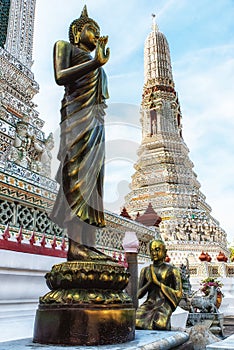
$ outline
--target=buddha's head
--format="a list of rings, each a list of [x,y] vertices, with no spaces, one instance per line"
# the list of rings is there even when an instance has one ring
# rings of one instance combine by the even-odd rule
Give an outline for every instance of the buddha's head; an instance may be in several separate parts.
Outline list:
[[[71,44],[80,46],[81,47],[88,51],[92,51],[95,49],[97,41],[100,36],[100,29],[97,23],[92,19],[88,17],[87,9],[85,5],[80,16],[80,17],[72,22],[69,28],[69,39]]]
[[[155,262],[160,262],[165,260],[167,251],[166,248],[165,243],[161,240],[154,240],[150,242],[150,247],[149,245],[150,251],[151,260]]]

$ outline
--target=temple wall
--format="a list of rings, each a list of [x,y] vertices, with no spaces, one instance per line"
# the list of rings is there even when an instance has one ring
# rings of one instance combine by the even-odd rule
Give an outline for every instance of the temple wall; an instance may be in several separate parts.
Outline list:
[[[234,315],[234,278],[232,277],[218,277],[218,280],[222,282],[223,283],[222,292],[224,295],[221,305],[219,309],[219,312],[224,314],[224,316],[227,316]],[[200,287],[200,281],[203,279],[200,277],[191,277],[190,280],[192,286],[192,290],[194,291],[199,289]],[[234,269],[234,265],[233,263],[233,267]]]
[[[0,291],[0,342],[28,337],[32,336],[35,313],[38,303],[39,297],[49,291],[46,285],[44,275],[50,270],[52,265],[64,261],[66,259],[48,256],[23,253],[6,250],[1,250],[0,277],[1,284]]]
[[[224,295],[219,311],[226,316],[233,315],[234,313],[234,263],[216,262],[210,262],[212,263],[204,262],[193,264],[189,264],[190,274],[190,281],[192,285],[192,290],[196,291],[201,287],[200,282],[204,279],[208,277],[213,277],[223,283],[222,292]]]

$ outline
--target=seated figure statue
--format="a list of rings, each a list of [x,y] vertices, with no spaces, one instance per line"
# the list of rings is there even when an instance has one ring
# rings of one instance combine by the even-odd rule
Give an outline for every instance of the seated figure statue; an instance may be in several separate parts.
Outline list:
[[[146,301],[138,308],[136,315],[136,329],[163,330],[170,330],[171,327],[170,322],[170,316],[177,306],[182,297],[182,285],[180,271],[172,265],[165,262],[166,253],[167,251],[164,242],[160,240],[153,240],[150,244],[150,253],[153,264],[142,269],[141,271],[139,283],[138,298],[141,298],[148,293]]]

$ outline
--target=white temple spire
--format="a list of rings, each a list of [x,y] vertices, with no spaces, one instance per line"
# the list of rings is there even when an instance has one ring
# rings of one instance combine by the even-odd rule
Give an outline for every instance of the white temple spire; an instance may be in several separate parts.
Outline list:
[[[147,37],[144,48],[144,84],[162,85],[162,84],[174,87],[172,72],[170,55],[169,46],[166,38],[164,34],[160,32],[156,23],[155,19],[156,15],[152,13],[152,30]]]
[[[182,132],[182,114],[177,92],[175,90],[173,79],[169,46],[165,35],[158,30],[155,21],[155,15],[152,14],[153,27],[146,39],[144,49],[144,82],[141,109],[142,141],[138,154],[138,158],[132,178],[130,193],[125,198],[125,207],[132,218],[143,214],[151,202],[153,208],[162,219],[160,226],[160,231],[164,240],[174,241],[181,240],[194,241],[221,242],[226,250],[226,234],[211,215],[211,208],[206,202],[206,198],[200,190],[200,184],[193,169],[193,164],[189,157],[189,150],[183,139]],[[202,224],[203,234],[199,228]],[[208,225],[209,229],[205,230]]]
[[[6,40],[4,48],[13,56],[30,70],[33,62],[32,60],[33,38],[34,24],[35,10],[36,0],[11,0],[10,5],[9,15],[8,22],[8,27]]]

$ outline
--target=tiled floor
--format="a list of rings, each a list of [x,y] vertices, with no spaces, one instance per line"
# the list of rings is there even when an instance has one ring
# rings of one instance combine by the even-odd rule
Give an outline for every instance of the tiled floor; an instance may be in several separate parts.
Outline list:
[[[224,334],[225,336],[229,336],[234,334],[234,316],[227,316],[225,317],[224,318]]]

